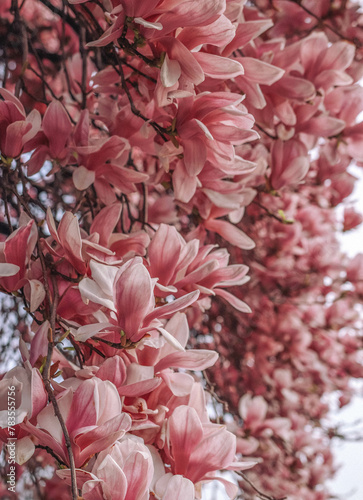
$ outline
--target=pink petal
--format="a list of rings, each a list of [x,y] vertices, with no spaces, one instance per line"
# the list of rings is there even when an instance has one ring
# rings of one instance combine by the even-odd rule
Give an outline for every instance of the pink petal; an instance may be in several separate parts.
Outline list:
[[[41,410],[47,405],[48,395],[45,389],[42,377],[37,369],[33,368],[31,374],[31,402],[32,406],[31,415],[32,418],[36,417]]]
[[[152,12],[160,1],[161,0],[139,0],[136,2],[131,2],[127,0],[122,0],[120,1],[125,11],[126,15],[133,17],[145,17]]]
[[[102,47],[107,45],[118,38],[119,38],[122,33],[124,27],[120,27],[115,29],[115,25],[111,25],[97,40],[86,43],[86,47]]]
[[[213,271],[219,267],[219,264],[217,260],[211,260],[206,262],[205,262],[199,267],[193,271],[188,273],[186,277],[176,283],[175,282],[175,286],[180,289],[185,287],[190,284],[197,283],[210,275]]]
[[[251,249],[255,247],[255,244],[251,238],[250,238],[242,231],[235,226],[231,224],[226,221],[218,220],[207,220],[204,224],[206,228],[211,231],[215,232],[221,236],[227,241],[241,249]]]
[[[26,122],[31,124],[31,128],[23,137],[23,144],[25,145],[26,142],[29,141],[34,138],[41,128],[41,125],[42,121],[41,116],[38,110],[34,109],[29,113],[29,114],[26,119]]]
[[[173,173],[173,180],[174,194],[176,199],[182,202],[187,203],[191,200],[196,190],[197,186],[197,177],[194,175],[189,175],[183,162],[179,161]]]
[[[45,298],[45,289],[42,283],[38,280],[28,280],[27,285],[24,286],[24,292],[27,299],[29,303],[29,311],[32,312],[36,311]]]
[[[44,321],[38,328],[32,340],[30,348],[30,356],[29,360],[32,367],[36,362],[40,356],[44,357],[47,353],[48,347],[48,334],[50,325],[48,321]]]
[[[228,496],[231,500],[234,500],[237,496],[239,489],[237,485],[231,482],[220,476],[216,476],[213,474],[204,476],[205,481],[206,480],[213,480],[218,481],[223,485]]]
[[[224,268],[220,268],[215,271],[206,279],[201,283],[204,286],[211,286],[213,281],[215,287],[224,287],[234,285],[242,285],[250,279],[246,275],[249,269],[246,265],[231,265]]]
[[[198,290],[187,294],[186,295],[175,300],[167,304],[160,307],[156,308],[145,318],[145,322],[150,323],[153,319],[157,318],[159,319],[168,317],[181,310],[186,308],[197,300],[199,296],[200,292]]]
[[[38,148],[32,153],[31,157],[26,163],[28,176],[31,176],[37,173],[41,168],[49,157],[49,152],[47,147],[43,145]]]
[[[111,323],[103,322],[99,323],[91,324],[84,325],[76,330],[71,329],[74,339],[79,342],[85,342],[89,339],[101,332],[110,328],[115,328]]]
[[[5,242],[3,250],[6,262],[9,264],[13,264],[20,268],[18,274],[11,274],[9,278],[4,277],[2,280],[3,286],[7,289],[12,286],[15,286],[18,280],[24,277],[24,275],[28,261],[33,251],[35,244],[33,230],[34,221],[32,219],[27,225],[21,227],[10,235]],[[7,274],[16,269],[14,268],[2,270]],[[34,226],[35,232],[37,228]]]
[[[127,255],[127,254],[143,256],[146,254],[146,249],[149,245],[150,239],[149,235],[145,231],[141,230],[127,235],[118,233],[116,234],[111,234],[109,243],[110,249],[114,252],[120,257]]]
[[[17,121],[12,123],[7,127],[6,132],[6,139],[2,154],[12,158],[19,156],[22,151],[23,142],[23,138],[28,131],[32,128],[31,124],[24,121]]]
[[[236,29],[228,18],[224,14],[215,21],[207,26],[196,26],[184,28],[178,36],[178,39],[190,50],[203,44],[209,44],[220,47],[227,45],[234,38]]]
[[[264,84],[267,85],[271,85],[280,79],[286,71],[282,69],[257,59],[249,57],[244,57],[238,59],[244,67],[245,72],[244,77],[251,82]]]
[[[65,252],[68,259],[75,268],[82,274],[84,274],[86,268],[82,254],[82,243],[78,221],[77,217],[70,212],[65,212],[59,224],[58,231],[59,240]]]
[[[164,87],[172,87],[179,79],[181,75],[181,68],[177,60],[170,60],[168,55],[166,53],[165,57],[164,62],[161,68],[160,74],[160,78],[162,83]]]
[[[24,118],[24,120],[26,116],[24,108],[22,104],[11,92],[4,88],[0,88],[0,94],[4,99],[5,101],[9,101],[15,105],[17,109]]]
[[[288,76],[284,75],[275,85],[275,88],[279,95],[285,98],[298,99],[306,101],[311,99],[315,96],[316,92],[315,87],[311,82],[302,78],[297,77],[288,75]]]
[[[259,85],[255,83],[253,83],[248,79],[243,76],[240,76],[235,79],[235,81],[238,86],[248,97],[248,101],[257,109],[263,109],[266,105],[266,101],[264,96]]]
[[[247,428],[252,422],[255,425],[260,423],[264,421],[266,417],[268,406],[266,400],[261,396],[257,396],[253,398],[248,394],[246,394],[239,400],[239,414],[244,420]]]
[[[73,175],[72,177],[74,185],[77,189],[81,191],[87,189],[90,185],[94,183],[96,175],[94,171],[89,170],[85,167],[84,166],[80,166],[73,171]]]
[[[197,60],[203,71],[207,76],[218,79],[227,79],[235,77],[244,74],[244,69],[241,63],[235,59],[231,59],[208,53],[202,52],[197,52],[193,54],[196,60]]]
[[[138,331],[154,303],[153,286],[150,276],[145,267],[141,263],[136,263],[125,270],[115,284],[115,293],[116,299],[115,301],[120,328],[126,333],[127,338],[135,341],[139,340],[137,336]]]
[[[181,397],[185,397],[189,395],[195,382],[193,377],[191,375],[184,373],[175,373],[169,370],[166,370],[160,373],[161,378],[163,379],[167,387],[170,389],[174,396]]]
[[[169,284],[172,277],[176,270],[176,265],[177,265],[182,245],[180,236],[175,227],[164,224],[161,224],[154,236],[149,246],[148,251],[150,263],[150,267],[149,267],[151,276],[158,277],[160,282],[165,285]]]
[[[120,218],[122,206],[120,202],[116,203],[102,209],[96,216],[93,221],[90,229],[90,233],[98,233],[100,237],[99,241],[100,245],[108,246],[107,245],[110,237],[118,222]]]
[[[228,56],[235,50],[241,48],[255,38],[268,29],[274,25],[271,19],[265,19],[267,20],[248,21],[238,24],[235,36],[232,42],[224,48],[223,55]]]
[[[343,71],[333,70],[328,69],[320,73],[315,80],[315,85],[317,89],[321,88],[325,91],[334,87],[338,86],[342,86],[349,85],[353,83],[353,78],[349,75]]]
[[[175,349],[179,351],[184,351],[184,347],[180,344],[178,340],[173,337],[173,335],[163,328],[159,327],[155,327],[162,335],[169,344]]]
[[[156,389],[161,383],[161,379],[157,377],[158,378],[154,378],[122,386],[118,388],[118,392],[121,397],[125,396],[128,397],[139,397],[149,393]]]
[[[251,313],[252,311],[248,305],[244,302],[242,301],[232,294],[226,291],[221,289],[215,288],[214,291],[216,295],[221,297],[223,298],[231,305],[236,309],[241,312],[247,313]]]
[[[7,263],[0,263],[0,277],[8,277],[16,275],[19,272],[20,268],[18,265]]]
[[[97,425],[98,414],[95,404],[95,397],[97,397],[97,384],[94,379],[90,379],[83,382],[74,393],[72,404],[71,412],[67,420],[67,427],[70,434],[80,428],[85,427]]]
[[[180,368],[188,370],[204,370],[209,367],[214,365],[217,360],[219,355],[216,352],[207,350],[196,350],[190,349],[184,352],[174,352],[161,359],[155,366],[155,373],[163,370],[167,368]]]
[[[55,159],[61,156],[72,129],[72,125],[68,116],[62,104],[58,101],[52,101],[48,107],[43,118],[43,124],[42,124],[44,132],[48,139],[51,157]]]
[[[126,366],[124,360],[119,356],[114,356],[105,360],[97,372],[97,377],[102,380],[108,380],[114,384],[117,388],[121,386],[125,382],[126,378]]]
[[[74,141],[77,146],[88,146],[89,134],[89,112],[87,109],[81,111],[79,118],[76,125],[73,133],[73,137]]]
[[[169,482],[164,494],[161,500],[193,500],[195,496],[195,491],[193,483],[186,478],[182,476],[178,475],[174,475]]]
[[[179,406],[174,411],[168,421],[169,439],[170,439],[171,449],[175,465],[174,470],[176,474],[181,474],[185,476],[188,468],[190,455],[203,438],[203,429],[199,418],[195,409],[187,406]]]
[[[98,479],[104,481],[104,485],[103,490],[111,492],[112,496],[112,500],[125,500],[127,494],[128,488],[128,482],[125,474],[119,464],[117,464],[113,457],[109,455],[107,455],[98,467],[96,472]],[[104,498],[104,495],[101,496]]]
[[[76,473],[77,485],[81,490],[85,482],[93,480],[98,478],[93,474],[89,472],[85,471],[81,469],[76,469]],[[64,481],[70,486],[71,486],[71,470],[69,469],[61,469],[56,471],[57,476],[61,478]]]
[[[17,440],[15,454],[16,452],[16,463],[20,465],[22,465],[28,461],[33,455],[35,451],[35,446],[33,442],[28,435],[25,437]]]
[[[130,430],[132,421],[129,415],[123,413],[109,420],[104,424],[86,433],[78,435],[74,440],[75,444],[79,447],[81,451],[76,466],[81,466],[90,456],[103,450],[115,443],[120,438],[129,430]]]
[[[153,469],[149,460],[149,456],[144,452],[137,451],[131,454],[123,467],[123,471],[127,479],[127,483],[128,489],[124,500],[141,500],[148,496],[149,492],[148,488],[152,479]]]
[[[187,475],[194,483],[200,480],[208,473],[227,468],[233,462],[236,450],[236,436],[230,432],[228,432],[224,426],[212,425],[208,424],[203,426],[204,435],[202,440],[194,450],[189,464]]]
[[[334,43],[329,47],[327,49],[324,56],[321,61],[319,70],[323,71],[327,69],[344,70],[350,66],[354,58],[355,52],[355,48],[354,44],[344,41],[339,41]]]
[[[203,26],[211,24],[222,15],[226,7],[225,1],[223,0],[199,0],[191,5],[189,1],[179,1],[173,2],[168,10],[160,19],[165,32],[169,33],[181,26]]]
[[[165,37],[158,40],[161,45],[165,48],[170,59],[178,61],[183,74],[185,78],[191,81],[194,85],[198,85],[204,81],[204,73],[202,69],[190,51],[178,40],[174,38],[170,37]]]
[[[298,128],[298,132],[304,132],[308,134],[312,134],[318,137],[329,137],[337,135],[345,128],[345,122],[342,120],[328,116],[322,115],[311,119],[306,123],[302,125]]]
[[[184,163],[186,172],[190,176],[195,176],[199,174],[203,168],[205,164],[207,156],[207,151],[206,146],[204,140],[198,137],[186,139],[185,138],[182,142],[184,153]]]

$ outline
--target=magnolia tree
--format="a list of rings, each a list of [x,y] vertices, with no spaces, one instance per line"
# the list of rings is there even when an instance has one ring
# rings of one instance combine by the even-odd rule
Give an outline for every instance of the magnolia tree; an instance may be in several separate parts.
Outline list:
[[[205,483],[220,480],[229,498],[261,499],[324,500],[331,497],[325,483],[335,472],[330,443],[341,431],[328,425],[329,394],[338,393],[341,407],[352,397],[351,380],[363,376],[358,306],[363,294],[363,253],[349,260],[340,250],[336,232],[354,229],[363,219],[344,200],[353,190],[355,179],[347,170],[352,161],[363,162],[363,124],[358,117],[363,108],[363,90],[358,83],[363,75],[363,20],[356,2],[343,0],[2,0],[0,7],[0,142],[1,202],[0,285],[3,315],[0,437],[3,443],[1,498],[113,500],[192,500],[202,498]],[[344,204],[343,221],[337,221],[337,205]]]

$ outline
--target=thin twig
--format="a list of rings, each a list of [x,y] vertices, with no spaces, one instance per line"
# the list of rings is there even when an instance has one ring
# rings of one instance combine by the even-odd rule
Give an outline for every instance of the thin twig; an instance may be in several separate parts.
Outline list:
[[[48,300],[51,304],[50,311],[50,324],[48,340],[48,350],[45,365],[43,369],[43,381],[50,401],[53,406],[55,415],[59,422],[63,433],[68,454],[71,477],[72,499],[77,500],[78,498],[78,490],[76,481],[75,462],[69,434],[62,414],[52,388],[51,381],[50,368],[54,347],[54,334],[56,326],[56,316],[59,298],[58,288],[55,276],[51,276],[53,292],[53,300],[49,294]],[[48,294],[49,292],[49,286],[48,288]]]
[[[331,26],[322,19],[312,11],[308,8],[302,4],[301,0],[286,0],[284,1],[288,1],[297,5],[313,18],[319,22],[317,26],[321,25],[320,26],[330,30],[331,31],[337,36],[341,39],[349,42],[354,44],[357,48],[361,48],[361,43],[356,39],[352,39],[348,37],[346,37],[333,27]]]
[[[254,199],[252,203],[256,205],[262,209],[271,217],[280,222],[284,224],[288,224],[289,225],[294,223],[294,221],[289,219],[285,219],[281,217],[278,216],[272,212],[266,207],[258,201]]]
[[[166,130],[155,122],[151,120],[141,113],[135,106],[129,89],[127,83],[123,69],[121,59],[114,48],[114,54],[116,59],[118,63],[118,72],[121,78],[121,83],[122,87],[125,92],[129,102],[132,113],[151,125],[158,134],[162,137],[164,141],[168,140],[164,134],[168,132]]]
[[[53,451],[50,447],[41,445],[36,445],[35,448],[40,449],[44,449],[48,453],[60,464],[68,468],[68,465]]]
[[[286,500],[287,498],[288,497],[275,498],[277,497],[270,496],[260,491],[248,477],[242,472],[237,470],[236,474],[237,474],[245,480],[249,485],[257,494],[262,500]]]

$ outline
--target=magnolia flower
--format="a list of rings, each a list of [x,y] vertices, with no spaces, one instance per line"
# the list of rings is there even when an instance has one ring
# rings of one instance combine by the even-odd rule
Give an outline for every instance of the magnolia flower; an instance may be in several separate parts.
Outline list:
[[[154,471],[152,457],[150,452],[141,439],[128,433],[126,435],[110,447],[99,453],[90,473],[81,469],[76,469],[77,479],[77,483],[82,492],[82,497],[85,500],[103,500],[107,498],[114,500],[147,500],[149,497],[149,486],[153,476]],[[70,470],[57,471],[57,475],[70,484]]]
[[[140,341],[150,330],[157,330],[170,342],[178,348],[183,349],[177,341],[162,326],[161,319],[172,316],[175,312],[184,309],[196,301],[200,292],[197,290],[159,307],[155,307],[154,289],[156,280],[151,278],[140,257],[136,257],[118,268],[101,264],[91,261],[90,265],[92,273],[92,278],[86,278],[81,281],[79,287],[82,295],[86,300],[90,300],[105,307],[114,313],[110,318],[110,323],[100,327],[99,325],[88,325],[81,327],[75,335],[75,339],[83,341],[91,337],[102,329],[121,332],[126,339],[134,343]]]
[[[27,143],[36,135],[40,128],[41,122],[41,117],[39,112],[35,108],[27,117],[23,106],[17,98],[6,89],[0,87],[0,95],[5,101],[0,100],[0,154],[5,158],[10,159],[10,163],[13,158],[17,158],[23,151],[26,152],[30,150]]]
[[[122,405],[116,388],[110,381],[103,381],[95,377],[80,383],[75,391],[71,387],[61,392],[57,397],[57,403],[69,433],[76,467],[81,467],[93,455],[103,450],[114,443],[131,428],[131,420],[129,416],[122,412]],[[64,462],[68,464],[69,459],[64,436],[59,420],[54,418],[54,406],[50,403],[39,412],[36,419],[24,422],[22,426],[44,446],[49,446],[60,458]]]

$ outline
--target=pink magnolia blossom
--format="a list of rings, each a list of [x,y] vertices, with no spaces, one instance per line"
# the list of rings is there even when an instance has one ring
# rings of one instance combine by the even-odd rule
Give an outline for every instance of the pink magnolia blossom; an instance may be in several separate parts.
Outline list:
[[[255,462],[238,463],[234,463],[236,446],[235,436],[227,431],[224,426],[220,426],[216,424],[206,424],[201,422],[195,409],[184,406],[179,406],[168,420],[167,439],[165,450],[171,463],[174,474],[179,474],[189,479],[195,484],[204,479],[210,479],[214,476],[210,475],[220,469],[247,469],[253,466]]]
[[[253,118],[241,107],[237,107],[242,100],[240,96],[234,94],[218,93],[214,94],[200,94],[194,101],[189,98],[181,101],[176,120],[176,129],[183,149],[185,169],[190,176],[197,175],[202,169],[209,156],[212,162],[223,146],[226,145],[228,150],[233,150],[232,144],[240,144],[258,137],[257,133],[251,130],[253,123]]]
[[[136,255],[143,256],[145,255],[147,246],[149,245],[150,239],[149,235],[143,230],[138,231],[128,234],[122,234],[113,232],[122,214],[122,207],[120,203],[116,203],[103,208],[94,219],[90,229],[90,233],[97,233],[99,236],[99,244],[103,245],[117,254],[118,258],[124,258],[125,260]]]
[[[43,117],[41,130],[32,140],[28,145],[28,149],[35,149],[30,159],[27,163],[28,167],[28,175],[32,175],[38,172],[47,159],[54,159],[56,163],[63,164],[67,161],[69,152],[67,147],[72,129],[72,125],[68,115],[65,109],[59,101],[52,101]]]
[[[41,117],[38,111],[34,109],[27,117],[23,106],[19,100],[7,90],[1,87],[0,96],[5,100],[0,102],[0,151],[2,156],[11,162],[12,158],[16,158],[24,151],[29,151],[27,144],[37,133],[41,124]]]
[[[82,491],[82,497],[86,500],[103,500],[105,496],[113,499],[122,500],[146,500],[148,497],[148,489],[153,476],[153,464],[151,455],[149,449],[144,445],[143,440],[127,433],[126,435],[109,448],[99,453],[90,473],[83,470],[77,470],[77,481],[78,485]],[[68,469],[63,471],[58,471],[58,476],[62,478],[70,485],[70,475]]]
[[[83,237],[84,235],[81,231],[77,217],[70,212],[64,212],[57,229],[52,213],[48,209],[46,219],[51,238],[43,240],[43,244],[56,261],[62,263],[64,258],[78,273],[82,275],[86,273],[89,261],[93,258],[101,261],[116,260],[113,252],[107,248],[98,244],[99,238],[95,235],[88,237]],[[56,242],[56,246],[52,245],[52,241]]]
[[[159,307],[155,307],[154,289],[155,285],[141,259],[136,257],[119,268],[104,265],[91,262],[92,278],[84,278],[80,284],[80,289],[83,297],[104,306],[115,313],[116,317],[110,317],[110,324],[104,328],[111,328],[119,339],[123,337],[132,342],[138,342],[151,330],[157,330],[171,342],[178,346],[171,335],[163,329],[159,319],[171,316],[176,312],[187,307],[196,301],[200,292],[197,290]],[[92,327],[83,331],[79,329],[75,337],[79,340],[85,340],[93,335]],[[102,330],[96,326],[97,331]]]
[[[336,472],[330,444],[339,431],[326,423],[329,395],[339,392],[339,405],[347,405],[354,393],[351,379],[363,376],[358,306],[363,292],[363,255],[350,258],[341,251],[336,232],[357,227],[361,219],[347,201],[357,181],[348,168],[352,161],[362,163],[363,130],[360,115],[363,106],[361,13],[356,2],[257,0],[71,0],[66,9],[60,0],[15,2],[5,1],[0,4],[2,37],[0,107],[0,290],[7,295],[0,303],[4,311],[4,338],[11,347],[14,335],[20,336],[19,350],[24,366],[11,369],[0,381],[3,402],[10,382],[15,388],[16,498],[37,496],[57,500],[80,495],[86,500],[193,500],[202,498],[204,483],[220,480],[229,498],[252,497],[260,490],[268,497],[296,500],[327,500],[331,495],[326,481]],[[68,430],[77,470],[63,469],[71,466],[57,405]],[[4,403],[0,409],[0,440],[6,444],[10,436]],[[240,474],[233,484],[218,472],[248,470],[248,481]],[[37,371],[50,364],[50,374]],[[323,432],[311,432],[323,423]]]
[[[295,141],[290,141],[284,142],[280,140],[276,140],[272,148],[271,157],[271,174],[269,179],[272,187],[275,189],[281,189],[283,186],[293,184],[299,183],[305,176],[309,167],[308,160],[306,156],[306,150],[302,143]]]
[[[117,200],[111,185],[127,194],[136,190],[135,183],[143,182],[149,178],[146,173],[138,172],[125,166],[129,150],[129,142],[121,137],[113,136],[106,140],[95,143],[89,142],[89,114],[87,109],[82,115],[75,129],[73,138],[75,143],[74,152],[77,158],[78,167],[73,171],[73,181],[76,188],[81,191],[86,189],[93,184],[97,193],[102,201],[107,205]]]
[[[111,445],[121,437],[129,430],[131,422],[130,417],[122,411],[122,405],[115,386],[110,382],[92,378],[81,383],[74,392],[71,387],[60,393],[57,399],[58,404],[70,436],[76,467],[81,467],[90,457]],[[63,433],[58,420],[54,421],[52,403],[39,412],[34,423],[28,421],[21,425],[38,440],[44,446],[49,446],[65,463],[69,463],[68,455]]]
[[[32,279],[31,273],[28,273],[28,269],[37,238],[37,231],[33,220],[31,220],[15,231],[6,239],[4,243],[0,243],[0,285],[6,292],[13,292],[20,288],[25,286],[25,294],[30,303],[30,310],[34,311],[44,299],[45,293],[43,285],[36,279]]]
[[[350,230],[356,227],[363,222],[363,216],[353,208],[351,207],[346,207],[344,211],[344,213],[343,230],[346,231]]]
[[[40,373],[36,368],[33,368],[26,362],[24,367],[16,367],[6,373],[0,382],[1,394],[1,401],[5,404],[7,400],[6,392],[8,391],[10,386],[14,387],[15,407],[15,426],[21,423],[26,419],[34,419],[46,405],[47,401],[47,396]],[[0,428],[8,428],[8,407],[2,406],[0,413]]]
[[[199,290],[202,295],[219,295],[232,302],[236,307],[245,310],[249,310],[247,305],[233,299],[223,288],[235,285],[241,285],[249,280],[246,274],[248,270],[246,266],[228,266],[229,255],[222,250],[214,250],[213,245],[202,247],[198,240],[192,240],[186,243],[179,235],[174,227],[167,226],[162,224],[157,231],[149,246],[150,276],[158,276],[158,281],[156,285],[162,295],[170,293],[180,296],[181,292],[195,290]]]

